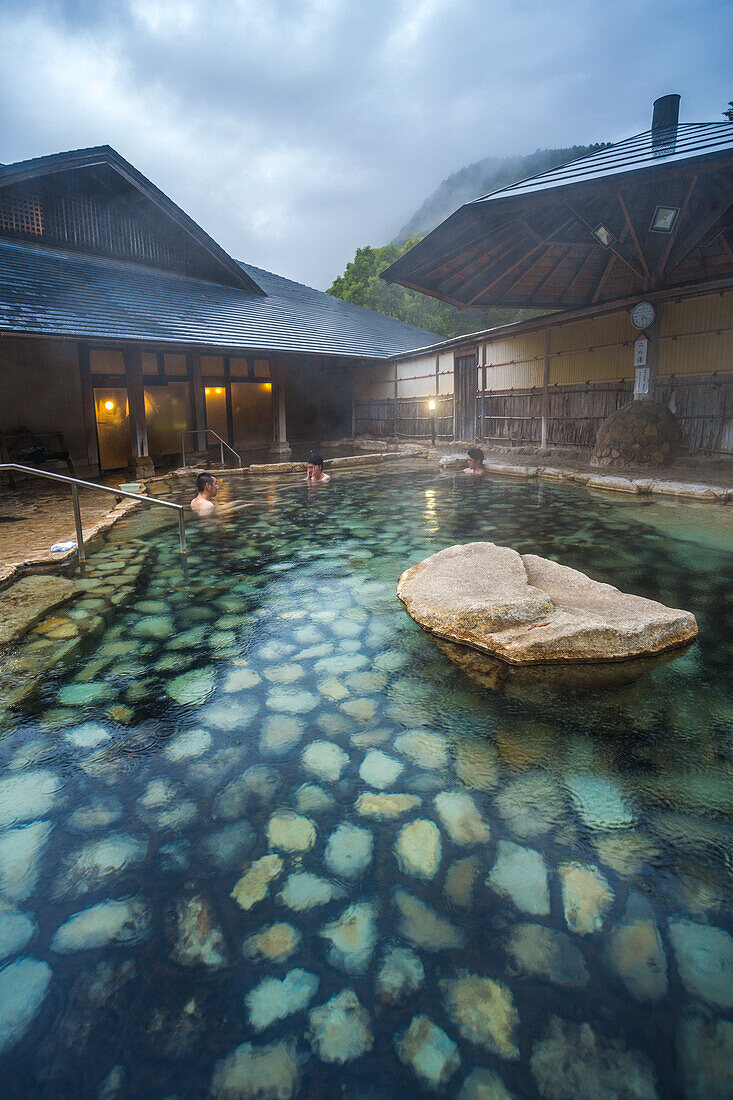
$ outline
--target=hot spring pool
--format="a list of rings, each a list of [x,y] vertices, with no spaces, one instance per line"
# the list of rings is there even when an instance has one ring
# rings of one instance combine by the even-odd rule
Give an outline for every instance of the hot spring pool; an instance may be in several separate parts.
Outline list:
[[[560,485],[440,476],[416,464],[338,476],[328,488],[258,480],[248,507],[212,526],[190,524],[188,578],[182,576],[175,532],[150,511],[127,517],[91,557],[89,579],[74,601],[39,625],[22,652],[28,669],[53,646],[67,646],[67,662],[3,719],[0,752],[0,1073],[6,1098],[348,1097],[358,1100],[435,1094],[469,1100],[728,1097],[733,1063],[732,793],[733,516],[724,509],[625,500]],[[691,650],[633,683],[591,692],[554,692],[512,683],[497,693],[470,681],[409,618],[394,593],[400,571],[441,547],[483,538],[560,560],[620,587],[695,612],[701,636]],[[79,649],[76,634],[105,622]]]

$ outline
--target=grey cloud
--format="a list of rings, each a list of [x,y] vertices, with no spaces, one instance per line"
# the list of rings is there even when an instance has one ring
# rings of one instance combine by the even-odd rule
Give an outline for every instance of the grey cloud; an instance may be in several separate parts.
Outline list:
[[[648,127],[651,99],[674,89],[682,92],[684,119],[717,118],[733,91],[727,84],[725,41],[732,10],[725,0],[623,0],[602,6],[591,0],[567,0],[559,6],[532,0],[263,0],[132,0],[108,5],[86,0],[6,0],[0,7],[0,41],[8,52],[0,71],[0,91],[4,104],[0,161],[108,141],[174,198],[234,255],[318,286],[328,285],[360,244],[385,242],[447,174],[487,155],[531,151],[537,147],[618,138]]]

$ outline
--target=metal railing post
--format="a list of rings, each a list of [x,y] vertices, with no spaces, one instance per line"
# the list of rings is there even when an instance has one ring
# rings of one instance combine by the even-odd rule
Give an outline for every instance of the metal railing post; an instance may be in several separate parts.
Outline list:
[[[184,513],[182,509],[178,513],[179,534],[180,550],[182,558],[185,560],[187,555],[186,536],[185,532]]]
[[[185,444],[184,433],[181,433],[181,439],[182,461],[182,468],[185,468]]]
[[[83,566],[86,561],[85,549],[83,535],[78,488],[76,484],[72,483],[72,497],[76,530],[77,548],[77,555],[79,563]]]
[[[223,468],[224,465],[224,447],[223,442],[224,441],[220,442],[220,463]]]
[[[26,474],[71,485],[77,538],[77,550],[80,563],[84,564],[86,559],[81,520],[80,505],[78,491],[79,486],[118,497],[136,500],[143,503],[172,509],[178,513],[179,535],[182,559],[186,560],[186,542],[183,506],[172,502],[103,485],[14,463],[0,463],[0,472],[7,470]]]

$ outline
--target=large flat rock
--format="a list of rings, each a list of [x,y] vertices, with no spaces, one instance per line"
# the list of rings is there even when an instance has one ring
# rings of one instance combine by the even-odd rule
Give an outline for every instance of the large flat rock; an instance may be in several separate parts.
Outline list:
[[[401,574],[396,591],[414,620],[433,634],[518,665],[544,663],[620,661],[661,652],[690,643],[698,633],[695,615],[639,596],[623,593],[611,585],[597,582],[581,572],[535,555],[521,555],[512,549],[485,542],[448,547]]]

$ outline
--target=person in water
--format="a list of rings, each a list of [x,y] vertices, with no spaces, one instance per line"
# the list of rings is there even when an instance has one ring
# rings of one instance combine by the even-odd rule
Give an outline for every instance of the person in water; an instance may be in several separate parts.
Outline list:
[[[468,450],[468,464],[464,471],[465,474],[471,476],[482,476],[485,472],[483,464],[484,462],[484,453],[479,447],[473,447]]]
[[[310,483],[320,483],[324,484],[330,482],[330,475],[324,473],[323,466],[323,458],[317,454],[311,453],[310,457],[307,463],[307,474],[306,481]]]
[[[190,503],[191,510],[200,516],[208,516],[213,514],[215,510],[214,499],[218,492],[218,482],[213,474],[202,473],[197,476],[196,482],[197,494]]]

